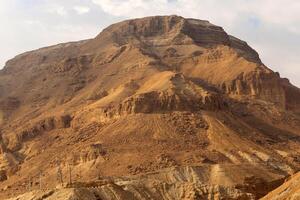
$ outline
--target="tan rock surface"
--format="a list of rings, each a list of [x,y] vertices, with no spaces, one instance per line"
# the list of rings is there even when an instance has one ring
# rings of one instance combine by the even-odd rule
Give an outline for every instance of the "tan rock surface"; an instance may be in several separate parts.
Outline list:
[[[264,65],[255,51],[247,43],[227,34],[222,28],[205,21],[174,16],[158,16],[125,21],[109,26],[93,39],[56,45],[21,54],[6,63],[5,68],[0,71],[0,179],[1,199],[28,192],[28,185],[32,182],[31,190],[38,190],[40,178],[44,188],[52,189],[58,184],[57,175],[58,167],[62,170],[64,183],[68,181],[68,172],[71,168],[73,181],[87,182],[103,177],[110,177],[114,186],[108,185],[102,190],[96,189],[102,199],[119,199],[112,196],[106,197],[101,196],[104,190],[138,199],[177,199],[210,198],[260,198],[279,185],[283,179],[299,170],[300,118],[300,89],[292,85]],[[93,191],[88,188],[54,190],[52,196],[59,195],[76,199],[83,195],[94,195]],[[35,195],[35,193],[28,193],[24,195]]]
[[[293,175],[286,180],[282,185],[271,192],[261,199],[264,200],[269,200],[274,199],[279,200],[283,200],[287,199],[292,200],[299,200],[300,198],[300,176],[299,171],[298,173]]]

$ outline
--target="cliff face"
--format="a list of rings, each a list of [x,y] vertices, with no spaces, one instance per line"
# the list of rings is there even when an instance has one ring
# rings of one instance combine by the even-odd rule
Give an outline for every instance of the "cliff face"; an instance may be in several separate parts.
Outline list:
[[[65,172],[71,164],[75,181],[89,181],[97,177],[109,177],[119,192],[138,198],[144,195],[143,191],[148,191],[152,199],[164,199],[197,198],[182,196],[192,193],[202,198],[259,198],[275,187],[288,175],[299,169],[300,162],[296,159],[300,154],[295,147],[299,146],[300,118],[300,90],[265,66],[255,51],[247,43],[227,34],[222,28],[205,21],[174,16],[158,16],[125,21],[109,26],[93,39],[51,46],[22,54],[7,62],[5,68],[0,71],[0,125],[1,129],[0,148],[0,187],[7,188],[1,192],[0,197],[6,197],[11,194],[22,193],[28,190],[27,184],[29,180],[36,180],[42,170],[44,187],[53,188],[58,182],[55,178],[59,167]],[[158,173],[158,186],[153,180],[153,174]],[[145,189],[139,191],[136,184]],[[165,181],[164,176],[173,177]],[[101,191],[95,191],[103,198]],[[209,171],[210,178],[204,174]],[[186,179],[177,179],[184,175]],[[157,192],[162,196],[154,196]],[[117,177],[121,177],[122,184]]]

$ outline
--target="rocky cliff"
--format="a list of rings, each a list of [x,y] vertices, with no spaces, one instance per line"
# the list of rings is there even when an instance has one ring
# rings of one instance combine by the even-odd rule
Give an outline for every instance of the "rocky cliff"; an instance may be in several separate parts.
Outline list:
[[[221,28],[203,20],[187,19],[177,16],[157,16],[124,21],[109,26],[93,39],[56,45],[24,53],[7,62],[5,68],[0,71],[0,126],[1,130],[0,145],[0,198],[5,198],[40,188],[48,188],[51,194],[36,191],[24,195],[48,195],[58,199],[57,195],[69,194],[79,198],[81,193],[95,199],[120,199],[122,195],[132,199],[257,199],[277,187],[285,178],[299,169],[300,117],[300,89],[290,84],[288,80],[281,77],[263,64],[258,55],[246,42],[229,35]],[[110,179],[109,183],[95,189],[88,187],[81,187],[76,189],[51,190],[62,181],[69,182],[70,170],[73,182],[87,183],[95,179]],[[60,170],[62,175],[57,179]]]

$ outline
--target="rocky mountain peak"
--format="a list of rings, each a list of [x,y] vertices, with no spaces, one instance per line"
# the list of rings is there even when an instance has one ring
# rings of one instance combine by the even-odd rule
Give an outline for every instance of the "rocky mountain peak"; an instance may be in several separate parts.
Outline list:
[[[101,34],[96,37],[100,38],[104,36],[102,35],[110,34],[116,42],[120,43],[127,42],[133,39],[138,39],[149,43],[163,45],[191,43],[192,41],[196,43],[204,45],[219,44],[230,44],[229,37],[224,31],[221,27],[216,26],[206,21],[194,19],[186,19],[182,17],[176,16],[155,16],[153,17],[149,17],[138,19],[129,20],[122,22],[114,24],[105,29]]]
[[[222,45],[235,49],[238,54],[253,62],[260,64],[261,63],[258,53],[245,42],[227,34],[222,27],[217,26],[205,20],[186,18],[174,15],[169,16],[155,16],[128,20],[114,24],[106,28],[87,46],[95,48],[99,46],[113,43],[120,46],[129,44],[141,47],[159,47],[177,45],[196,45],[203,48],[211,48]]]

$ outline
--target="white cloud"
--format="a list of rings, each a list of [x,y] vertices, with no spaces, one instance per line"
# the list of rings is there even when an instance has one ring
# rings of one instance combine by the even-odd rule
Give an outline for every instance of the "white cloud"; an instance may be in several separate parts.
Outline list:
[[[222,1],[216,0],[176,0],[172,1],[164,0],[92,0],[95,4],[100,6],[104,11],[111,15],[127,17],[138,17],[161,14],[168,14],[172,13],[182,15],[189,17],[212,19],[213,21],[220,22],[232,23],[242,14],[254,15],[267,22],[286,26],[294,30],[293,24],[300,24],[300,1],[294,0],[226,0]]]
[[[24,20],[24,23],[30,25],[37,25],[41,23],[39,20]]]
[[[64,6],[58,5],[55,5],[51,6],[51,7],[47,9],[47,12],[54,14],[57,14],[61,16],[66,16],[68,13]]]
[[[92,0],[95,4],[99,5],[104,11],[108,13],[116,16],[131,17],[139,17],[147,15],[155,15],[155,14],[168,12],[171,10],[166,9],[166,5],[168,4],[168,0],[148,0],[150,1],[139,0]]]
[[[243,7],[242,11],[246,11],[250,14],[256,15],[258,17],[264,21],[268,23],[270,23],[280,25],[286,27],[288,30],[293,31],[300,33],[300,32],[299,28],[295,30],[295,26],[299,27],[300,23],[300,1],[294,0],[266,0],[262,1],[258,0],[254,0],[250,1],[247,1],[247,2]]]
[[[90,10],[90,8],[85,6],[74,6],[73,8],[77,13],[78,14],[80,15],[88,13]]]

